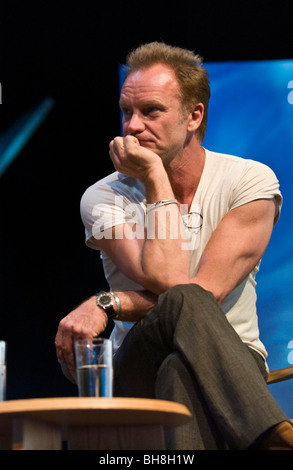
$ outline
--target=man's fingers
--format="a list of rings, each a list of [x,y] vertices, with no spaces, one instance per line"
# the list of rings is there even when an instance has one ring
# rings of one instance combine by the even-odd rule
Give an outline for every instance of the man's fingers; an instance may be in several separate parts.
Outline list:
[[[124,139],[124,140],[123,144],[126,151],[130,148],[133,148],[134,144],[135,145],[137,149],[137,146],[140,146],[139,140],[134,136],[130,135],[127,135]]]
[[[102,310],[97,308],[96,299],[94,296],[82,304],[76,309],[69,314],[60,321],[55,340],[56,352],[59,364],[63,364],[66,363],[69,369],[74,370],[75,368],[74,343],[76,340],[84,338],[92,338],[102,332],[106,328],[108,320],[107,315]]]
[[[62,364],[66,363],[70,368],[74,369],[75,365],[73,350],[73,344],[72,335],[65,333],[63,324],[60,323],[57,334],[55,340],[56,353],[57,357],[59,363]]]
[[[119,160],[125,157],[130,153],[131,154],[136,151],[138,146],[140,146],[139,141],[136,137],[128,135],[129,136],[123,137],[115,137],[110,143],[109,147],[112,160],[118,158]]]

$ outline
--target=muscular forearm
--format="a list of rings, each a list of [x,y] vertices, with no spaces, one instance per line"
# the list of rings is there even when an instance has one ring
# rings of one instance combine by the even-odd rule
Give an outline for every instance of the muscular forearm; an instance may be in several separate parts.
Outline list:
[[[148,287],[156,293],[160,293],[172,286],[179,283],[188,282],[190,258],[189,252],[186,248],[186,235],[178,203],[162,204],[157,207],[152,205],[161,201],[176,201],[168,176],[163,166],[159,165],[153,172],[148,174],[148,178],[144,180],[146,190],[147,208],[147,228],[145,242],[143,247],[141,261],[144,274],[150,283]]]
[[[186,248],[186,236],[178,204],[162,205],[161,206],[148,211],[145,238],[142,244],[139,244],[139,252],[135,253],[133,248],[131,260],[125,254],[129,254],[130,248],[119,244],[119,255],[124,254],[126,262],[121,261],[121,256],[117,256],[117,245],[110,247],[111,243],[100,243],[101,248],[105,250],[115,263],[126,275],[154,293],[159,294],[175,284],[187,282],[189,274],[189,252]],[[138,140],[129,135],[125,139],[118,137],[110,143],[110,154],[115,167],[119,171],[130,176],[141,180],[145,187],[147,205],[150,210],[150,205],[160,201],[176,199],[166,170],[160,157],[153,152],[140,146]]]
[[[108,323],[107,316],[103,309],[97,306],[96,296],[92,296],[81,304],[60,321],[55,340],[56,350],[58,360],[63,367],[63,371],[68,378],[72,379],[70,372],[75,370],[74,349],[74,341],[81,338],[92,338],[103,333]],[[121,313],[118,320],[134,322],[142,318],[150,311],[157,301],[157,296],[147,291],[136,292],[132,291],[121,292],[115,291],[119,297],[121,305]],[[114,300],[114,305],[117,313],[117,306]]]
[[[119,320],[133,322],[137,321],[144,317],[153,307],[157,302],[157,295],[145,290],[146,291],[115,291],[119,298],[121,306],[121,312],[119,316]],[[115,309],[117,313],[117,305]]]

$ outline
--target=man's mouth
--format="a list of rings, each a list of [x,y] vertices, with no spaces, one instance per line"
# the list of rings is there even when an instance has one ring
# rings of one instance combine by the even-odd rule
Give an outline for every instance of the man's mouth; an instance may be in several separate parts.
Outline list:
[[[138,138],[139,142],[141,146],[146,146],[153,145],[153,141],[146,139],[144,139]]]

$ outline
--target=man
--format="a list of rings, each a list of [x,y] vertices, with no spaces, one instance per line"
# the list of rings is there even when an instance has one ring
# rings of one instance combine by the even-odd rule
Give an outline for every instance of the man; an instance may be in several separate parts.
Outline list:
[[[110,156],[117,171],[90,187],[82,197],[81,210],[86,230],[87,245],[101,251],[105,274],[112,292],[91,297],[61,321],[56,338],[57,356],[64,369],[74,370],[73,341],[81,337],[93,337],[102,333],[111,317],[116,320],[112,336],[114,347],[115,395],[153,397],[184,402],[194,414],[191,423],[166,433],[167,447],[171,449],[204,449],[293,448],[293,431],[285,415],[270,395],[267,386],[266,350],[259,338],[256,310],[255,276],[280,212],[281,196],[277,179],[269,168],[257,162],[211,152],[202,147],[207,121],[207,112],[210,93],[208,77],[199,57],[188,51],[158,43],[149,43],[130,53],[127,62],[127,76],[121,91],[120,104],[123,115],[123,137],[116,137],[110,144]]]

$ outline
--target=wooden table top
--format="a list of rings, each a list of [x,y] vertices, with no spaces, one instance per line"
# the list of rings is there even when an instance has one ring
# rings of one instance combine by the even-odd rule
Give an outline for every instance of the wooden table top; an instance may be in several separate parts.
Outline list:
[[[63,397],[61,398],[47,398],[29,399],[11,400],[0,402],[0,430],[9,421],[15,417],[27,417],[38,419],[57,424],[82,425],[127,424],[160,424],[166,426],[175,426],[187,423],[191,417],[189,410],[183,405],[175,402],[152,399],[132,398],[122,398],[116,397],[112,398],[78,397]]]

